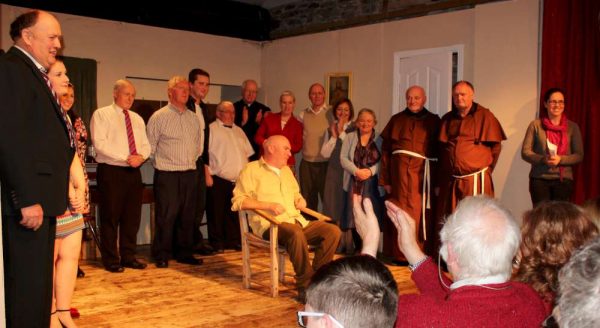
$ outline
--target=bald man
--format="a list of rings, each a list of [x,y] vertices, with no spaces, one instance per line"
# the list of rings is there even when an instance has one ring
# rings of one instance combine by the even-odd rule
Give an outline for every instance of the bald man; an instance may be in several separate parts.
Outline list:
[[[241,173],[233,192],[232,205],[232,211],[258,209],[271,212],[281,223],[278,230],[278,239],[281,244],[285,245],[296,274],[296,282],[299,293],[301,299],[313,273],[323,265],[331,261],[333,257],[340,238],[341,232],[337,226],[321,221],[308,221],[301,214],[299,209],[306,207],[306,202],[300,193],[298,184],[291,170],[287,164],[288,159],[291,155],[291,145],[285,136],[277,135],[268,138],[263,145],[264,154],[262,158],[247,164]],[[269,222],[254,214],[250,219],[250,225],[254,234],[266,240],[269,240]],[[308,253],[308,244],[317,246],[314,259],[311,266]]]
[[[74,155],[74,139],[68,131],[72,129],[47,82],[47,69],[56,62],[56,56],[61,47],[61,28],[57,19],[47,12],[34,10],[20,15],[10,24],[10,35],[15,44],[0,59],[0,150],[0,177],[1,185],[4,264],[4,285],[7,327],[48,327],[50,323],[52,289],[53,255],[56,223],[55,216],[63,214],[67,206],[67,192],[69,168]]]
[[[437,162],[437,139],[440,123],[440,118],[427,110],[424,106],[427,100],[424,89],[416,85],[408,88],[405,93],[406,103],[406,108],[392,117],[382,132],[382,157],[379,183],[384,186],[388,198],[412,216],[416,221],[417,240],[422,244],[427,239],[424,234],[427,230],[425,211],[431,195],[430,190],[435,184],[429,179],[431,164]],[[384,231],[384,253],[397,261],[405,261],[404,255],[400,251],[397,245],[397,235],[396,230],[390,221],[386,219]]]

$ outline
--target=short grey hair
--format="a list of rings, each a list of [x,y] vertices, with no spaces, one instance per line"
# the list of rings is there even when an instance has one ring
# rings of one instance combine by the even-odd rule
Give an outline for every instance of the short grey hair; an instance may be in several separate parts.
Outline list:
[[[561,270],[559,276],[559,293],[558,306],[560,314],[558,320],[560,327],[570,328],[577,327],[600,327],[600,238],[597,238],[572,256],[569,261]]]
[[[460,280],[466,278],[479,278],[499,275],[507,280],[511,277],[512,261],[518,250],[521,238],[519,225],[510,212],[496,200],[485,196],[466,197],[461,201],[454,212],[448,218],[441,232],[442,247],[440,253],[446,261],[449,253],[446,247],[450,244],[456,256],[460,272],[455,273],[455,280]]]
[[[133,88],[133,84],[128,80],[124,79],[120,79],[116,81],[113,88],[113,92],[117,92],[121,90],[123,87],[128,86],[132,86]]]
[[[282,92],[280,96],[280,102],[281,102],[284,96],[289,96],[293,99],[294,103],[296,100],[295,96],[293,92],[288,90],[286,90]]]

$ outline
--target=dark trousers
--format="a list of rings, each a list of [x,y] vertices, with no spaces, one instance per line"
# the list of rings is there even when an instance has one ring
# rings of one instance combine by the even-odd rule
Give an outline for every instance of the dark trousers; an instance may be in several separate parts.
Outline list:
[[[529,184],[529,188],[532,202],[534,207],[541,202],[547,200],[570,201],[571,195],[573,191],[573,180],[569,179],[563,179],[561,182],[560,179],[540,179],[530,178]]]
[[[23,227],[19,222],[23,217],[2,215],[4,270],[4,286],[7,327],[41,327],[45,328],[49,326],[52,296],[54,242],[56,229],[56,221],[54,217],[44,217],[42,226],[36,231]]]
[[[239,245],[241,240],[239,221],[236,212],[231,211],[234,183],[216,176],[212,176],[213,180],[213,186],[207,189],[207,219],[209,239],[211,246],[216,249],[233,248]]]
[[[205,174],[204,163],[201,157],[199,157],[196,163],[197,167],[198,177],[198,189],[197,210],[196,217],[194,223],[194,246],[195,246],[203,242],[203,237],[200,228],[204,214],[206,205],[206,193],[207,191]]]
[[[339,242],[341,234],[340,229],[334,224],[328,223],[321,221],[312,221],[304,228],[299,224],[283,223],[279,225],[278,232],[278,239],[280,244],[285,246],[295,271],[297,288],[306,288],[314,272],[332,260]],[[309,259],[308,245],[316,245],[315,256],[311,267]],[[269,240],[269,229],[263,235],[263,239]]]
[[[97,179],[100,198],[99,204],[100,232],[103,247],[102,251],[102,263],[106,266],[135,260],[135,253],[137,242],[137,233],[140,225],[143,185],[139,168],[123,167],[104,164],[99,164],[97,170]],[[117,234],[119,246],[117,251]]]
[[[327,170],[328,162],[309,162],[303,159],[302,160],[299,169],[299,174],[301,194],[307,202],[307,207],[314,210],[318,210],[319,196],[323,201],[326,174]]]
[[[155,260],[168,260],[173,254],[175,258],[183,258],[192,256],[193,248],[193,239],[198,197],[197,170],[171,172],[155,170],[154,177],[155,212],[155,234],[152,246],[152,255]]]

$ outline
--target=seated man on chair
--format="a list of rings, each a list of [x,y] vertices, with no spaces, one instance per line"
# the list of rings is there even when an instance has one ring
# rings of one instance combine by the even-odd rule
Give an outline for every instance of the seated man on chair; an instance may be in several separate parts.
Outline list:
[[[291,154],[291,145],[285,136],[277,135],[268,138],[264,143],[264,156],[258,160],[248,163],[242,171],[237,181],[233,192],[232,205],[232,211],[259,209],[271,212],[281,223],[278,230],[278,239],[280,244],[285,246],[295,271],[296,282],[301,300],[312,274],[323,265],[331,261],[339,241],[341,232],[337,226],[321,221],[308,221],[301,214],[299,209],[306,207],[306,202],[300,193],[299,186],[291,170],[287,165],[287,161]],[[269,222],[257,215],[252,215],[249,220],[253,233],[268,241],[269,238]],[[308,244],[316,246],[315,256],[311,267],[309,259]]]

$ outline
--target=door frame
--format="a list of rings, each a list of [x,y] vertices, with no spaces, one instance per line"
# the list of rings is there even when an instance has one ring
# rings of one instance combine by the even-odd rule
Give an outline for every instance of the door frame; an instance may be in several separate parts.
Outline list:
[[[464,44],[457,44],[445,47],[427,48],[414,50],[400,51],[394,52],[393,77],[393,96],[392,115],[400,110],[400,103],[402,100],[401,93],[398,92],[400,83],[399,69],[400,61],[405,58],[416,57],[416,56],[443,53],[457,53],[458,56],[457,61],[457,81],[463,80],[464,62]]]

